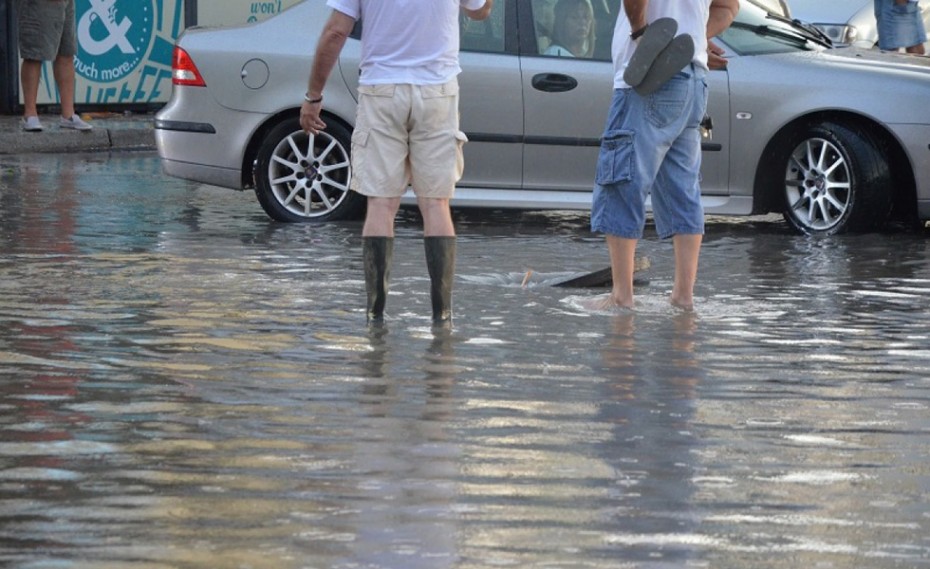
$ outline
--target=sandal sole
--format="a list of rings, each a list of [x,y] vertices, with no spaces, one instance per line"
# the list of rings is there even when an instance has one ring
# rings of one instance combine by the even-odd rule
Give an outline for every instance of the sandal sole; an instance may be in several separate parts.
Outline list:
[[[660,18],[649,24],[642,36],[638,41],[637,46],[626,67],[623,77],[625,83],[632,87],[636,87],[644,80],[657,57],[673,40],[678,28],[677,22],[671,18]]]
[[[658,55],[644,78],[638,85],[634,86],[634,90],[642,96],[650,95],[683,69],[693,60],[695,49],[693,40],[690,35],[683,34],[674,38]]]

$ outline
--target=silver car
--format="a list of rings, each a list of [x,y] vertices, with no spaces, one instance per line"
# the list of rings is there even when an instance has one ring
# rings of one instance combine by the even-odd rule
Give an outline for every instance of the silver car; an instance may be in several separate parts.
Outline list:
[[[893,216],[911,223],[930,219],[930,76],[927,58],[830,47],[823,37],[744,0],[734,25],[716,41],[726,52],[729,69],[708,73],[710,129],[705,137],[702,172],[703,201],[708,214],[742,215],[779,212],[801,233],[822,234],[879,229]],[[264,22],[235,28],[186,30],[175,47],[173,96],[155,118],[156,140],[165,171],[171,175],[238,190],[252,188],[268,216],[280,221],[324,221],[357,217],[364,207],[364,198],[348,190],[351,177],[350,153],[360,53],[358,28],[346,45],[323,95],[327,132],[312,138],[298,128],[298,110],[306,87],[315,41],[330,12],[322,0],[307,0]],[[461,125],[468,137],[465,174],[458,186],[452,206],[536,209],[589,209],[600,138],[612,92],[611,36],[620,0],[594,1],[597,37],[593,58],[542,56],[552,16],[550,0],[497,0],[490,19],[480,22],[462,19]]]

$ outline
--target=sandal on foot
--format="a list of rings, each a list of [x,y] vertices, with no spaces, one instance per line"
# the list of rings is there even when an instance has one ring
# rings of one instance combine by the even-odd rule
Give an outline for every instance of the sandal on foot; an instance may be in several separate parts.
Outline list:
[[[658,19],[648,25],[640,38],[623,75],[624,82],[631,87],[635,87],[643,81],[658,55],[673,41],[679,25],[674,19],[665,17]]]
[[[690,64],[694,56],[695,49],[693,40],[690,35],[683,34],[676,37],[658,54],[643,80],[633,88],[642,96],[646,96],[654,92],[680,71]]]

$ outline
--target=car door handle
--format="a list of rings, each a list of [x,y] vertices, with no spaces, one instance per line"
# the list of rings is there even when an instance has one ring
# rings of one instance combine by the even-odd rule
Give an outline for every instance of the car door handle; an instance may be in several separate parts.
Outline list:
[[[563,74],[553,73],[543,73],[535,75],[532,79],[532,86],[538,90],[548,92],[564,92],[569,91],[577,87],[578,82],[575,78]]]

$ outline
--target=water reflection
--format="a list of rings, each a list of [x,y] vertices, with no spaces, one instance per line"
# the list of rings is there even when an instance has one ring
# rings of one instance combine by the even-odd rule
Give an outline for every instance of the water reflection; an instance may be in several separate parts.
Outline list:
[[[454,506],[457,498],[458,465],[462,455],[461,447],[448,435],[449,426],[459,421],[452,391],[457,373],[454,352],[454,338],[450,330],[435,329],[431,340],[421,339],[426,346],[420,364],[422,377],[413,376],[390,357],[401,351],[386,327],[373,327],[369,333],[371,351],[364,354],[364,375],[358,401],[360,431],[372,436],[363,436],[353,445],[356,458],[353,471],[364,478],[345,505],[353,511],[345,520],[357,531],[354,545],[346,554],[345,566],[422,567],[454,567],[458,559],[459,526]]]
[[[928,406],[930,265],[925,234],[894,233],[813,240],[794,235],[772,220],[709,222],[697,292],[698,314],[680,314],[667,306],[673,263],[667,244],[643,240],[642,251],[652,262],[636,313],[607,316],[581,312],[573,299],[603,292],[552,288],[545,279],[605,267],[603,240],[588,233],[585,215],[560,212],[457,212],[460,238],[454,331],[431,329],[416,213],[401,216],[392,293],[392,318],[383,329],[365,327],[358,223],[295,226],[270,223],[250,196],[166,179],[151,154],[3,158],[0,195],[0,564],[24,568],[178,567],[199,568],[672,567],[921,567],[930,559]],[[527,269],[540,278],[521,287]]]
[[[603,456],[608,457],[615,473],[613,496],[615,529],[607,535],[607,543],[617,546],[616,555],[621,559],[648,565],[685,567],[694,562],[706,541],[699,531],[702,513],[691,504],[697,467],[692,450],[700,443],[694,428],[695,399],[704,375],[695,352],[698,318],[695,313],[677,313],[668,318],[648,321],[639,325],[657,329],[645,335],[646,347],[637,340],[637,314],[625,313],[612,317],[612,329],[601,351],[606,381],[601,413],[604,420],[613,425],[613,437],[604,445]]]

